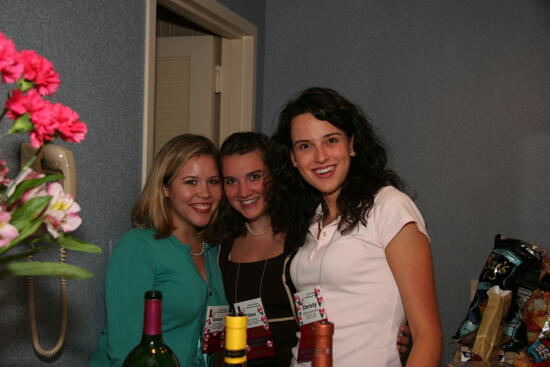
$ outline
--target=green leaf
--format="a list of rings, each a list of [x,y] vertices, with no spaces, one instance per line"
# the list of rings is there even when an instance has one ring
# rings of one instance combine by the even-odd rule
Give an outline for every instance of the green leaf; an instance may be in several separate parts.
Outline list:
[[[17,228],[19,232],[23,231],[26,227],[30,226],[33,221],[41,214],[51,201],[52,196],[47,195],[45,196],[37,197],[33,198],[26,202],[20,207],[15,210],[12,214],[10,223]]]
[[[19,276],[63,276],[70,279],[87,279],[94,275],[87,270],[74,265],[55,262],[47,262],[31,261],[29,262],[17,262],[6,265],[0,272],[0,278],[14,277]]]
[[[7,246],[0,248],[0,255],[12,248],[22,241],[36,232],[36,231],[40,226],[44,220],[43,216],[42,218],[39,218],[33,222],[22,231],[20,232],[19,236],[11,240],[9,244]]]
[[[57,241],[58,244],[63,247],[70,250],[91,253],[98,253],[103,252],[101,248],[95,245],[85,241],[75,238],[64,233],[60,231]]]
[[[30,115],[29,113],[25,113],[25,114],[16,119],[15,121],[10,128],[8,132],[10,134],[24,133],[33,130],[34,126],[30,120]]]
[[[45,246],[35,247],[29,250],[19,253],[15,255],[0,257],[0,264],[3,264],[13,262],[13,261],[25,259],[26,257],[31,256],[37,253],[47,249],[53,248],[55,246],[50,245],[49,246]]]
[[[8,199],[5,204],[9,206],[14,203],[18,199],[27,191],[32,188],[36,187],[49,182],[61,180],[65,177],[59,174],[52,174],[46,176],[42,178],[38,178],[25,180],[19,183],[16,188],[14,192]]]

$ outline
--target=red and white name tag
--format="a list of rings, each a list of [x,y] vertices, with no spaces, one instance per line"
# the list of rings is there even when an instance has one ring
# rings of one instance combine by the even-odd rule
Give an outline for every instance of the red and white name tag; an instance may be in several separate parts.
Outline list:
[[[269,357],[275,356],[275,350],[272,337],[264,307],[260,298],[239,302],[234,304],[236,313],[239,314],[248,315],[247,336],[247,342],[249,349],[247,353],[247,359],[251,360],[253,359]]]
[[[298,362],[311,361],[314,351],[313,324],[319,321],[328,319],[320,287],[314,287],[294,294],[294,300],[298,321],[300,328],[300,339],[298,351]]]
[[[229,305],[224,305],[222,306],[208,306],[206,316],[203,336],[202,349],[203,353],[213,353],[222,350],[224,347],[224,337],[225,317],[229,312]]]

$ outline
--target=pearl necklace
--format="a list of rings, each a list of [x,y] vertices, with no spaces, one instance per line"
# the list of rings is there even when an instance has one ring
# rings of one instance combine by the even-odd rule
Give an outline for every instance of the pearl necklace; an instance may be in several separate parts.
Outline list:
[[[248,233],[254,236],[261,236],[267,234],[267,233],[272,231],[272,228],[270,224],[268,227],[268,228],[262,231],[258,232],[254,232],[250,227],[249,223],[247,222],[245,222],[245,226]]]
[[[205,250],[205,242],[201,240],[201,242],[200,240],[202,246],[200,251],[198,252],[194,252],[191,250],[191,246],[190,245],[189,253],[194,256],[200,256],[204,254]],[[173,234],[176,238],[181,244],[184,244],[184,240],[183,242],[182,240],[176,232],[173,232]]]

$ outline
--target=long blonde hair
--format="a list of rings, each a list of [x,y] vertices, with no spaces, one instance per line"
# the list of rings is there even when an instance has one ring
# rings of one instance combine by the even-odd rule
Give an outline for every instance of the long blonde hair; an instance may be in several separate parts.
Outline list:
[[[163,146],[155,158],[153,164],[152,169],[148,176],[144,189],[140,195],[132,212],[132,222],[134,227],[151,228],[156,230],[155,238],[161,238],[169,236],[173,229],[169,200],[164,194],[163,188],[170,186],[180,167],[191,158],[201,155],[210,155],[217,163],[218,155],[218,150],[210,140],[202,136],[191,134],[184,134],[175,137]]]

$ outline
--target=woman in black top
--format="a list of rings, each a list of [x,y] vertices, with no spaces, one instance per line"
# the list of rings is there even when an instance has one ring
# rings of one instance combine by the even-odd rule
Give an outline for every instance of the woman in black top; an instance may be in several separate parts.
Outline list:
[[[291,349],[296,343],[297,326],[294,318],[292,298],[293,290],[285,280],[290,279],[285,272],[286,265],[289,261],[288,251],[285,251],[285,228],[280,225],[276,228],[268,209],[266,198],[266,187],[269,183],[270,171],[269,159],[274,157],[269,138],[263,134],[250,132],[240,132],[232,135],[222,144],[220,158],[220,168],[222,172],[225,197],[220,205],[218,235],[222,245],[219,262],[222,272],[227,299],[231,305],[237,302],[260,298],[267,316],[276,356],[271,358],[249,359],[248,366],[289,366],[291,359]]]

